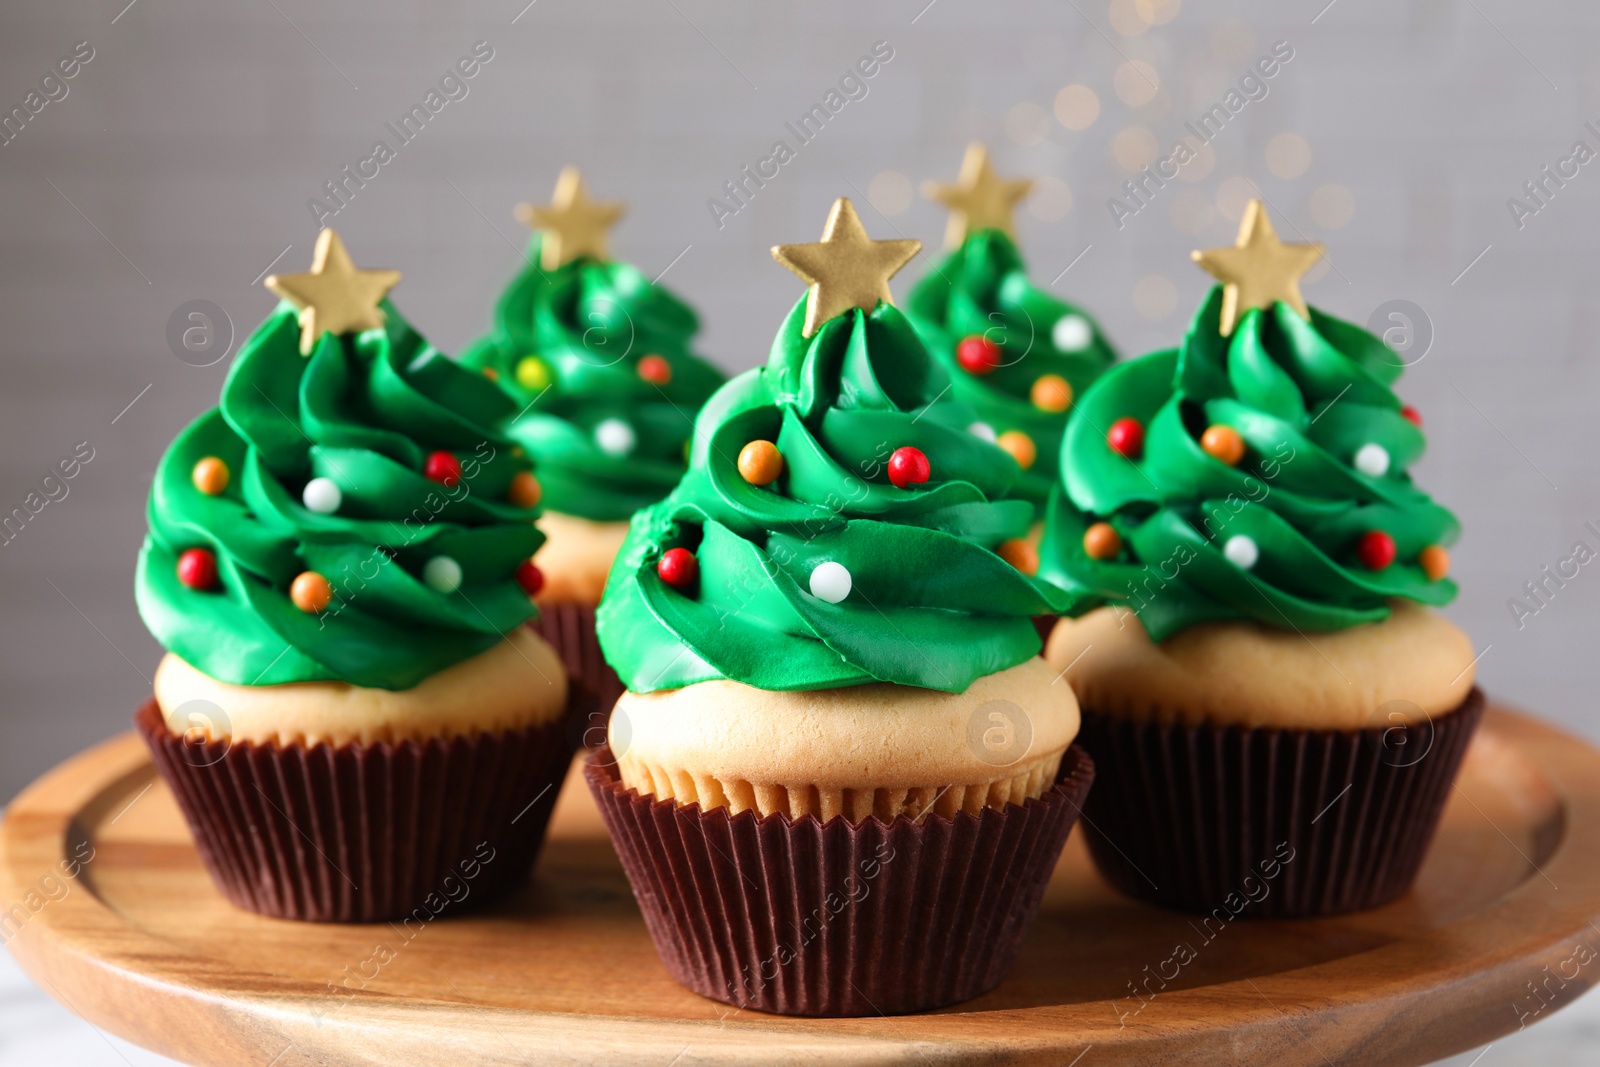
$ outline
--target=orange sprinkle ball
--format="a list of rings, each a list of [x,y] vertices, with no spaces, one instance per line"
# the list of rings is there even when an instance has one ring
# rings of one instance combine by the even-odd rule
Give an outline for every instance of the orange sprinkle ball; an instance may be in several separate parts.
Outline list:
[[[207,456],[198,461],[193,468],[191,477],[194,485],[204,494],[214,496],[222,494],[230,481],[230,470],[224,461],[214,456]]]
[[[498,381],[499,373],[494,367],[483,367],[482,371],[485,377],[492,381]]]
[[[516,474],[511,481],[508,492],[508,500],[517,508],[530,509],[536,507],[542,496],[542,488],[536,477],[532,473],[524,471]]]
[[[1089,557],[1096,560],[1109,560],[1114,558],[1121,552],[1122,540],[1118,532],[1108,522],[1097,522],[1088,527],[1083,536],[1083,547]]]
[[[1022,469],[1026,470],[1032,467],[1037,458],[1037,448],[1031,437],[1022,431],[1011,430],[1000,434],[996,442],[1000,447],[1010,454]]]
[[[1030,399],[1034,406],[1046,412],[1057,413],[1066,411],[1073,401],[1073,391],[1071,385],[1064,377],[1054,374],[1045,374],[1036,379],[1030,390]]]
[[[645,381],[657,385],[665,385],[671,382],[672,374],[672,366],[665,358],[657,354],[650,354],[642,357],[636,367],[639,377]]]
[[[740,474],[748,483],[758,486],[767,486],[777,479],[784,469],[783,455],[772,442],[758,439],[749,442],[741,449],[737,463]]]
[[[1244,457],[1246,446],[1238,432],[1229,426],[1215,424],[1210,426],[1204,431],[1200,442],[1202,450],[1215,459],[1230,466],[1236,466]]]
[[[996,554],[1021,573],[1031,576],[1037,573],[1040,562],[1038,553],[1034,546],[1026,540],[1018,538],[1002,542],[996,549]]]
[[[1450,566],[1450,557],[1448,551],[1441,545],[1429,545],[1419,553],[1418,562],[1431,582],[1443,579],[1449,572]]]
[[[319,573],[312,571],[304,571],[296,577],[290,587],[290,598],[298,609],[309,614],[317,614],[325,610],[332,601],[332,589],[327,579]]]

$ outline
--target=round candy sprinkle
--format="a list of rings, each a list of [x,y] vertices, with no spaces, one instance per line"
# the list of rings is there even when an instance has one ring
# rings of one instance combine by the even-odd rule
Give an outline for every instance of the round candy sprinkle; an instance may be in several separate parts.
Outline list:
[[[1443,579],[1448,574],[1450,567],[1450,557],[1448,551],[1442,546],[1436,544],[1427,546],[1419,553],[1418,562],[1431,582]]]
[[[1037,448],[1031,437],[1022,431],[1012,430],[999,435],[996,443],[1014,459],[1022,469],[1026,470],[1032,467],[1037,458]]]
[[[1056,348],[1064,352],[1079,352],[1089,347],[1093,337],[1092,327],[1082,315],[1068,314],[1058,319],[1052,327],[1052,340]]]
[[[927,483],[931,475],[931,465],[926,455],[921,450],[911,446],[902,446],[894,451],[889,458],[887,465],[888,478],[895,487],[904,489],[911,485]]]
[[[672,374],[672,368],[670,363],[663,357],[657,354],[649,354],[642,357],[636,366],[636,370],[640,378],[645,381],[657,385],[665,385],[671,382]]]
[[[536,566],[532,560],[528,559],[519,564],[515,572],[515,578],[528,596],[537,596],[544,586],[544,577],[540,568]]]
[[[456,485],[461,479],[463,471],[460,462],[452,453],[445,451],[436,451],[428,455],[423,472],[428,479],[449,487]]]
[[[180,583],[191,589],[203,591],[215,586],[217,579],[217,569],[215,556],[211,550],[202,548],[190,548],[179,555],[176,568],[176,575]]]
[[[455,592],[460,587],[463,577],[461,565],[454,558],[444,555],[439,555],[428,560],[423,569],[423,578],[425,583],[436,592],[447,595]]]
[[[1122,550],[1122,540],[1119,533],[1108,523],[1103,521],[1094,523],[1086,529],[1083,538],[1084,551],[1090,558],[1103,561],[1115,558]]]
[[[1358,555],[1365,568],[1376,571],[1386,569],[1396,557],[1396,546],[1392,537],[1384,531],[1374,530],[1363,535],[1358,543]]]
[[[1064,412],[1072,404],[1073,392],[1071,385],[1064,377],[1054,374],[1045,374],[1036,379],[1030,390],[1030,399],[1033,405],[1041,410],[1052,413]]]
[[[979,421],[969,425],[968,430],[971,434],[990,443],[995,443],[997,440],[997,435],[993,427],[986,423]]]
[[[847,568],[835,561],[826,561],[814,567],[809,578],[810,593],[819,599],[831,603],[839,603],[847,598],[852,588],[852,578]]]
[[[1409,405],[1402,407],[1400,414],[1419,428],[1422,424],[1422,417],[1417,409]]]
[[[622,457],[631,454],[636,444],[636,436],[632,427],[623,420],[616,418],[607,418],[596,425],[593,432],[595,440],[600,449],[610,455]]]
[[[1037,572],[1040,562],[1038,553],[1034,546],[1025,539],[1018,538],[1002,542],[996,549],[996,554],[1021,573],[1031,576]]]
[[[542,497],[542,488],[536,477],[531,472],[523,471],[513,476],[508,489],[508,499],[515,507],[526,509],[537,507]]]
[[[1387,473],[1390,465],[1390,455],[1380,444],[1368,443],[1359,448],[1354,456],[1354,465],[1358,471],[1370,477],[1381,477]]]
[[[1231,536],[1224,544],[1223,553],[1227,560],[1242,570],[1251,570],[1259,559],[1259,548],[1253,539],[1244,535]]]
[[[193,483],[202,493],[213,496],[220,495],[226,488],[230,480],[230,470],[224,461],[214,456],[207,456],[196,462],[191,475]]]
[[[498,381],[499,373],[495,368],[485,366],[482,370],[485,377],[491,381]]]
[[[657,570],[661,579],[673,588],[685,588],[695,581],[698,573],[698,561],[693,553],[683,547],[676,547],[666,551],[658,561]]]
[[[1230,466],[1235,466],[1242,460],[1246,446],[1241,436],[1231,427],[1219,424],[1215,424],[1208,427],[1202,435],[1200,443],[1203,451],[1218,461]]]
[[[1130,417],[1125,417],[1114,421],[1107,433],[1106,440],[1111,450],[1129,459],[1137,459],[1142,455],[1145,433],[1144,428],[1138,420]]]
[[[530,355],[522,358],[517,364],[515,370],[515,377],[519,385],[528,390],[543,390],[551,384],[549,366],[539,357]]]
[[[309,614],[317,614],[326,609],[332,601],[332,589],[326,578],[315,571],[304,571],[293,580],[290,589],[290,599],[299,610]]]
[[[331,478],[320,476],[309,480],[302,491],[302,502],[308,510],[321,514],[332,514],[338,511],[342,503],[342,492],[339,487]]]
[[[772,441],[761,439],[749,441],[741,450],[737,462],[739,472],[745,481],[756,486],[767,486],[777,479],[783,471],[784,461],[780,451]]]
[[[971,335],[962,339],[957,346],[957,361],[964,370],[971,374],[980,376],[989,374],[1000,365],[1001,357],[999,346],[982,335]]]

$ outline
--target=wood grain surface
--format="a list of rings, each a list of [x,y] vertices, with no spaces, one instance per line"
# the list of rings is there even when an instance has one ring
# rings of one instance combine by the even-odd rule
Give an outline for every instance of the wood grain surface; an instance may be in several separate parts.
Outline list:
[[[234,910],[210,886],[170,797],[133,735],[112,739],[50,772],[12,803],[0,833],[0,936],[49,993],[96,1024],[168,1056],[202,1065],[439,1065],[785,1063],[1275,1064],[1423,1064],[1539,1021],[1586,990],[1600,970],[1600,814],[1600,752],[1531,718],[1491,706],[1414,893],[1383,909],[1334,919],[1200,924],[1192,918],[1119,898],[1097,878],[1077,838],[1069,843],[1016,972],[994,992],[956,1008],[923,1016],[842,1020],[788,1019],[738,1011],[683,991],[662,970],[589,796],[575,776],[561,795],[548,848],[533,879],[513,901],[475,911],[470,893],[430,921],[338,927],[268,920]]]

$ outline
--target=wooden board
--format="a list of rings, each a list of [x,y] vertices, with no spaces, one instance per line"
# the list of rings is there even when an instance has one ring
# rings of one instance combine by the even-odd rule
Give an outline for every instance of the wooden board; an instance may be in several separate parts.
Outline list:
[[[76,1013],[141,1045],[192,1064],[448,1066],[571,1063],[854,1063],[1245,1064],[1420,1064],[1491,1041],[1572,1001],[1600,975],[1600,818],[1600,752],[1533,719],[1491,706],[1415,892],[1390,907],[1341,919],[1231,923],[1207,939],[1188,918],[1119,898],[1096,877],[1076,836],[1069,844],[1016,973],[996,991],[958,1008],[916,1017],[801,1021],[737,1011],[682,990],[662,970],[586,789],[569,779],[540,868],[518,899],[481,913],[419,925],[323,926],[268,920],[234,910],[211,887],[167,791],[132,734],[104,743],[52,771],[13,802],[0,832],[0,902],[12,909],[0,932],[31,976]],[[71,880],[59,865],[92,849],[92,857]],[[1168,962],[1183,943],[1196,957],[1181,969]]]

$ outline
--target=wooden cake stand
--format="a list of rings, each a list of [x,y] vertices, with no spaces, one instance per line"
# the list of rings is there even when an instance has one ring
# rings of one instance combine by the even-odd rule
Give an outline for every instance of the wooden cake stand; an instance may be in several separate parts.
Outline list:
[[[582,779],[569,779],[534,879],[508,904],[422,926],[297,924],[236,911],[211,887],[171,798],[133,734],[112,739],[61,765],[16,798],[0,830],[0,934],[40,986],[91,1022],[169,1057],[201,1065],[444,1067],[547,1064],[853,1063],[1228,1064],[1420,1064],[1480,1045],[1543,1018],[1586,991],[1600,971],[1600,751],[1536,720],[1490,706],[1415,891],[1384,909],[1329,920],[1233,922],[1206,940],[1189,918],[1118,897],[1095,875],[1077,834],[1068,844],[1016,972],[993,993],[958,1007],[922,1016],[810,1021],[739,1011],[686,992],[664,973]],[[1176,945],[1189,944],[1194,958],[1173,973]]]

